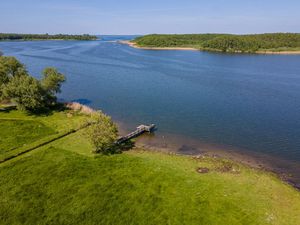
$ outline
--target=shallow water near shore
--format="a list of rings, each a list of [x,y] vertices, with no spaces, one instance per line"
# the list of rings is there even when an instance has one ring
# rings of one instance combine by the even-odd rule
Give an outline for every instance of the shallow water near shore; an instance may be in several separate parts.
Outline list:
[[[42,69],[47,66],[54,66],[67,75],[67,82],[60,97],[67,101],[77,101],[103,110],[117,120],[126,124],[126,130],[132,130],[137,125],[144,123],[157,123],[158,129],[154,137],[145,137],[140,140],[145,142],[149,146],[163,147],[163,145],[171,146],[176,143],[175,149],[185,154],[196,153],[219,147],[227,153],[231,148],[241,153],[266,156],[265,158],[277,159],[275,165],[290,172],[296,177],[300,178],[295,171],[300,168],[300,55],[262,55],[240,54],[226,54],[191,51],[156,51],[135,49],[114,41],[131,39],[131,36],[104,36],[102,40],[92,41],[56,41],[0,42],[0,50],[6,54],[15,56],[26,65],[30,73],[36,76],[40,76]]]

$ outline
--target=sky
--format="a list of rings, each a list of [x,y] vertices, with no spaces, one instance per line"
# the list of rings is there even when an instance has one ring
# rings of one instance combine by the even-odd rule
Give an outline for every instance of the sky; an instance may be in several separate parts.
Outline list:
[[[238,34],[253,33],[286,32],[300,32],[300,0],[184,0],[149,0],[147,1],[139,0],[34,0],[0,0],[0,33],[46,33],[53,34],[57,33],[80,34],[86,33],[93,34],[140,34],[163,33],[234,33]]]

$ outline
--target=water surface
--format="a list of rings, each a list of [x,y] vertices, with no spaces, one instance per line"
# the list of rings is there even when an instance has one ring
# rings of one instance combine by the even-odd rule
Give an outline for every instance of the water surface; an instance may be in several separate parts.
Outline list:
[[[67,82],[63,87],[63,92],[60,97],[66,100],[77,100],[103,110],[118,120],[124,122],[130,129],[141,123],[156,123],[159,128],[157,136],[171,135],[184,137],[205,143],[236,148],[247,151],[266,154],[300,163],[300,56],[294,55],[257,55],[223,54],[192,51],[156,51],[136,49],[112,41],[118,39],[132,38],[121,36],[105,36],[101,41],[45,41],[23,42],[0,42],[0,49],[7,55],[15,56],[24,63],[32,74],[39,77],[43,68],[49,66],[56,67],[67,76]],[[179,141],[184,145],[184,138]]]

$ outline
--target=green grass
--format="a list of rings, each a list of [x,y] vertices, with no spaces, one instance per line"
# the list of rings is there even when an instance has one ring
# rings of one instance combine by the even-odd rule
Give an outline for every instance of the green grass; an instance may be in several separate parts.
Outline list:
[[[24,112],[13,110],[9,112],[0,112],[0,161],[11,156],[27,150],[42,143],[50,140],[68,132],[73,129],[79,128],[83,122],[86,116],[73,114],[72,116],[68,111],[62,112],[55,112],[48,116],[39,116],[29,115]]]
[[[0,184],[0,224],[145,224],[289,224],[297,224],[299,220],[300,200],[299,193],[269,175],[236,166],[241,170],[240,174],[225,173],[213,171],[207,174],[199,174],[194,171],[199,166],[214,168],[224,165],[221,161],[201,160],[193,160],[187,157],[172,156],[156,153],[134,152],[111,156],[88,157],[61,149],[52,147],[47,149],[43,149],[2,166],[0,172],[1,179]]]
[[[112,156],[95,155],[91,154],[92,147],[86,139],[84,129],[38,149],[4,163],[0,164],[0,224],[20,224],[24,225],[41,224],[110,224],[114,225],[123,224],[137,225],[150,224],[203,224],[207,225],[212,224],[220,225],[225,224],[261,224],[298,225],[300,220],[300,193],[291,187],[283,183],[273,175],[262,171],[258,171],[233,162],[222,159],[204,158],[196,159],[186,156],[180,156],[139,150],[135,150]],[[195,171],[200,167],[210,168],[209,173],[201,174]],[[36,118],[38,121],[46,119]]]
[[[24,145],[28,143],[28,142],[32,142],[36,141],[45,136],[50,135],[55,133],[54,130],[37,121],[23,120],[0,120],[0,154],[10,151],[16,148]]]

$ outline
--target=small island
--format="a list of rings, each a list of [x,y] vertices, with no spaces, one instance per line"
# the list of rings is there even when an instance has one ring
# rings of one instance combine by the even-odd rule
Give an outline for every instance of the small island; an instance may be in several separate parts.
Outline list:
[[[51,35],[49,34],[27,34],[7,33],[0,33],[0,41],[8,41],[19,40],[23,41],[42,40],[96,40],[97,38],[96,36],[87,34],[79,35],[58,34]]]
[[[159,50],[197,50],[221,52],[232,53],[249,53],[272,54],[300,54],[300,33],[267,33],[265,34],[253,34],[245,35],[223,34],[185,34],[181,35],[175,34],[152,34],[139,37],[129,42],[121,42],[128,44],[133,47],[146,49]]]

